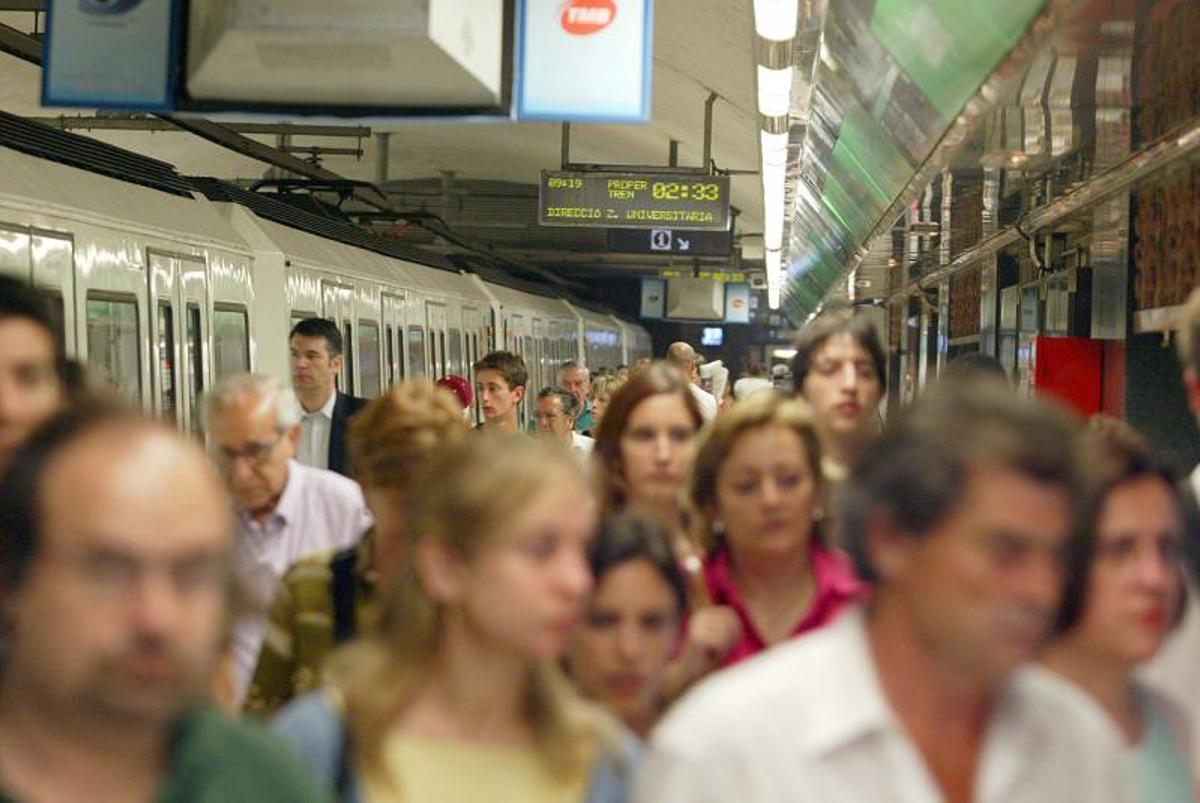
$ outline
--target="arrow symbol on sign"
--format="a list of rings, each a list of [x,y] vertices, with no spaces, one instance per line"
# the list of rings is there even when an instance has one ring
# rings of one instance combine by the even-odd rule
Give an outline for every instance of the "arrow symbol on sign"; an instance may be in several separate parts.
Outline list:
[[[677,245],[679,251],[686,251],[690,250],[690,241],[683,239],[677,239]]]

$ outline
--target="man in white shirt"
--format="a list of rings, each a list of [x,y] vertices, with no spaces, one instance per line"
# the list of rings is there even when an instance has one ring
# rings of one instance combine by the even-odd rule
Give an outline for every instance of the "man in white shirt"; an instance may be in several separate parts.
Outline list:
[[[207,426],[221,471],[231,492],[240,528],[234,547],[234,566],[249,608],[235,623],[232,639],[233,683],[238,702],[243,698],[261,648],[266,611],[285,572],[295,562],[318,552],[342,550],[356,543],[372,522],[358,484],[330,471],[307,467],[293,459],[300,434],[300,408],[293,394],[270,376],[242,374],[224,378],[205,397]]]
[[[343,364],[343,338],[335,323],[322,318],[307,318],[296,323],[288,337],[293,387],[303,409],[296,460],[305,465],[333,471],[343,475],[349,475],[349,466],[345,448],[345,433],[348,420],[366,404],[368,400],[337,392],[336,381]]]
[[[572,449],[583,456],[590,455],[595,440],[574,430],[575,421],[580,410],[578,401],[572,391],[565,388],[544,388],[536,396],[534,418],[538,435]]]
[[[911,414],[870,447],[848,482],[840,520],[861,573],[876,584],[871,602],[826,627],[713,677],[686,697],[656,730],[635,798],[642,803],[712,803],[742,800],[764,803],[934,803],[969,800],[975,803],[1109,802],[1120,770],[1110,741],[1098,742],[1058,711],[1046,708],[1037,688],[1023,682],[1013,671],[1032,656],[1051,629],[1063,588],[1061,556],[1083,497],[1078,436],[1062,413],[994,388],[963,385],[930,393]]]
[[[669,363],[678,369],[689,384],[689,390],[695,398],[700,409],[702,419],[706,423],[711,422],[716,416],[719,408],[716,398],[700,386],[700,380],[697,355],[693,347],[685,342],[680,341],[672,344],[668,349],[666,358]]]
[[[774,385],[770,379],[765,376],[761,365],[756,362],[750,362],[746,374],[735,382],[733,390],[734,398],[739,401],[759,392],[774,390]]]
[[[1186,714],[1191,735],[1192,767],[1197,774],[1197,787],[1200,788],[1200,666],[1200,596],[1197,592],[1197,572],[1200,568],[1200,535],[1197,531],[1197,501],[1200,497],[1200,465],[1185,480],[1183,491],[1189,516],[1185,548],[1191,566],[1188,572],[1188,598],[1184,618],[1161,651],[1144,669],[1144,679],[1156,690],[1172,699]],[[1190,408],[1200,423],[1200,290],[1196,290],[1182,308],[1178,320],[1178,354],[1182,368],[1182,379]]]

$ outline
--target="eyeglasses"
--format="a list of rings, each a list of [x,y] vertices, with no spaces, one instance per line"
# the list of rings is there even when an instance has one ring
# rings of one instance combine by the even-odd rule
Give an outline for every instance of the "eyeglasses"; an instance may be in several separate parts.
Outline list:
[[[257,467],[265,464],[284,437],[282,432],[272,443],[264,443],[251,441],[239,450],[233,450],[223,446],[218,448],[216,455],[218,462],[226,466],[230,466],[239,459],[245,459]]]
[[[556,413],[546,413],[536,412],[531,416],[537,421],[550,422],[560,418],[564,418],[567,416]]]

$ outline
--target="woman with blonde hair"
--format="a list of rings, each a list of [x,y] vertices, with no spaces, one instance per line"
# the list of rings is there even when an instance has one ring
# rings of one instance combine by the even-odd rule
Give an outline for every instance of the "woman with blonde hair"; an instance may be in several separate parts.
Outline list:
[[[283,578],[268,615],[266,635],[247,696],[245,711],[260,715],[271,714],[292,698],[316,687],[322,664],[334,647],[354,637],[374,614],[379,588],[389,588],[399,569],[404,529],[402,520],[414,472],[439,450],[467,436],[469,429],[451,392],[423,378],[400,383],[370,403],[349,422],[348,443],[352,473],[363,488],[365,500],[376,523],[359,544],[342,552],[320,554],[296,563]]]
[[[736,404],[714,422],[700,443],[688,495],[697,517],[697,538],[705,550],[704,579],[712,603],[734,610],[741,625],[741,637],[721,659],[726,666],[753,655],[777,643],[823,625],[866,592],[846,555],[827,546],[818,527],[825,507],[820,445],[808,405],[776,394],[757,394]]]
[[[526,801],[530,803],[624,801],[632,759],[630,743],[617,724],[575,693],[558,665],[592,584],[585,551],[596,526],[596,510],[580,465],[570,454],[525,436],[469,438],[442,451],[413,481],[423,492],[410,498],[406,512],[403,558],[378,631],[334,656],[325,689],[294,702],[277,720],[277,728],[342,801]]]

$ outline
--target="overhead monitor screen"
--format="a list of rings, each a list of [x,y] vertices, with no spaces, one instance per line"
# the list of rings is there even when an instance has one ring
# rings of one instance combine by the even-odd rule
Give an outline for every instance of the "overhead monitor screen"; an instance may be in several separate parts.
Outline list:
[[[701,333],[701,346],[718,347],[723,346],[723,329],[720,327],[703,327]]]

